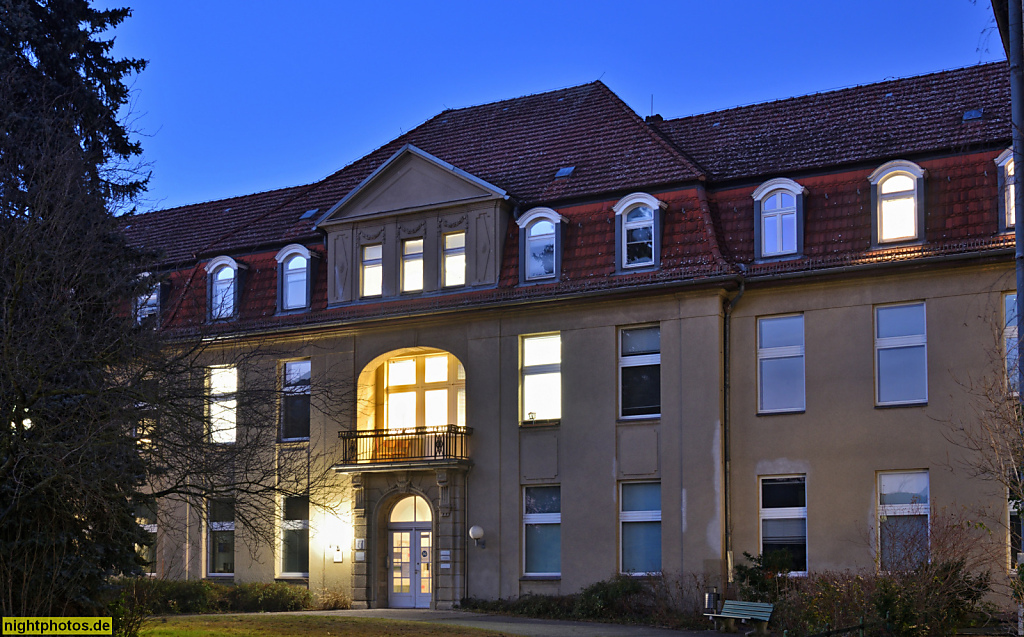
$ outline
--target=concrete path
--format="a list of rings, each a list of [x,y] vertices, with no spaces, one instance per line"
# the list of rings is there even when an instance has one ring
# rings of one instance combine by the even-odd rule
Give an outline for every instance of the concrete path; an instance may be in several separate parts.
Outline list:
[[[640,626],[540,619],[485,614],[466,611],[443,611],[408,609],[369,609],[365,610],[323,611],[303,611],[304,614],[310,614],[352,617],[379,618],[421,622],[491,630],[511,635],[530,637],[709,637],[712,631],[679,631]]]

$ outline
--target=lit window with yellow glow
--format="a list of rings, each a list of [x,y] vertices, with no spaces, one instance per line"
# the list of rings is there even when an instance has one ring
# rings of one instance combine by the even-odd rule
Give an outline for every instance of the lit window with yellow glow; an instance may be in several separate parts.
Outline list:
[[[465,256],[466,236],[465,232],[457,232],[444,235],[443,262],[443,283],[444,287],[460,286],[465,284],[466,260]]]
[[[362,286],[362,292],[361,296],[368,297],[381,296],[382,292],[382,244],[373,245],[363,246],[362,251],[362,266],[361,270]]]
[[[872,203],[874,211],[873,226],[876,244],[881,244],[914,240],[923,238],[923,225],[924,217],[922,193],[923,183],[926,172],[914,163],[903,160],[894,160],[883,165],[873,172],[869,179],[872,186]]]
[[[423,290],[423,251],[424,243],[422,238],[406,240],[402,242],[402,292],[418,292]]]
[[[214,443],[232,443],[236,441],[237,381],[237,368],[233,366],[217,366],[208,368],[207,379],[208,409],[209,440]]]
[[[527,424],[560,420],[561,415],[561,375],[560,370],[561,350],[559,333],[546,335],[524,336],[521,343],[522,376],[521,395],[522,423]]]
[[[465,426],[465,372],[458,359],[444,352],[439,352],[415,356],[390,359],[385,366],[385,391],[386,425],[389,430],[400,430],[421,427],[445,427],[449,425]]]

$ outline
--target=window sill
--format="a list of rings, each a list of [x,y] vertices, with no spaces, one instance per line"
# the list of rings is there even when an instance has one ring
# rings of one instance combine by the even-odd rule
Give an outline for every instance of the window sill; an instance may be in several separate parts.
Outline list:
[[[309,577],[308,573],[304,574],[298,573],[292,574],[288,573],[284,573],[275,577],[275,581],[308,581]]]
[[[549,419],[545,420],[536,420],[520,421],[520,427],[523,428],[551,427],[560,425],[560,419]]]
[[[283,309],[277,312],[275,316],[289,316],[303,314],[309,312],[311,308],[308,306],[304,306],[299,308]]]
[[[806,413],[806,407],[801,409],[786,410],[770,411],[761,411],[757,412],[756,416],[761,417],[766,417],[788,415],[795,415],[802,414]]]
[[[227,574],[211,573],[206,575],[206,579],[215,579],[219,580],[228,579],[234,579],[234,573]]]
[[[557,283],[559,279],[558,275],[541,278],[529,279],[525,279],[520,282],[520,286],[529,286],[547,284]]]
[[[307,437],[297,438],[285,438],[277,440],[277,444],[284,446],[297,446],[309,443],[310,439],[307,435]]]
[[[878,242],[869,247],[868,254],[877,251],[883,251],[892,248],[901,248],[919,246],[923,246],[927,243],[925,240],[918,237],[911,237],[913,238],[900,239],[884,242]]]
[[[762,255],[755,257],[754,262],[758,264],[763,263],[770,263],[792,261],[798,260],[804,258],[804,255],[800,253],[785,253],[787,254]]]
[[[630,416],[620,417],[616,419],[617,424],[625,425],[642,424],[658,424],[661,420],[661,414],[654,415]]]
[[[560,581],[562,576],[558,575],[524,575],[520,577],[520,582],[541,581]]]
[[[926,401],[921,401],[917,402],[894,403],[886,404],[876,404],[874,409],[891,409],[921,407],[926,407],[929,403]]]

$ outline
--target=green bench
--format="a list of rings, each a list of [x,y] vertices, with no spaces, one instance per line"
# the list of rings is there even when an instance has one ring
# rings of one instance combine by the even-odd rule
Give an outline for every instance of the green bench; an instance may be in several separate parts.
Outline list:
[[[740,620],[745,623],[751,620],[755,625],[755,634],[762,635],[767,633],[767,625],[773,611],[773,604],[732,600],[725,600],[721,611],[717,614],[707,613],[706,615],[715,622],[716,629],[728,632],[736,632],[736,620]]]

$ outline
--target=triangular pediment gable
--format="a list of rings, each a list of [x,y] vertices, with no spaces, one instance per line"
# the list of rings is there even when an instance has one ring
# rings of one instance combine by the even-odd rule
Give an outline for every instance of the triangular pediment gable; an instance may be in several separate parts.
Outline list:
[[[349,221],[422,210],[431,208],[485,200],[506,198],[505,191],[411,145],[406,145],[395,154],[321,217],[316,226],[342,221]]]

